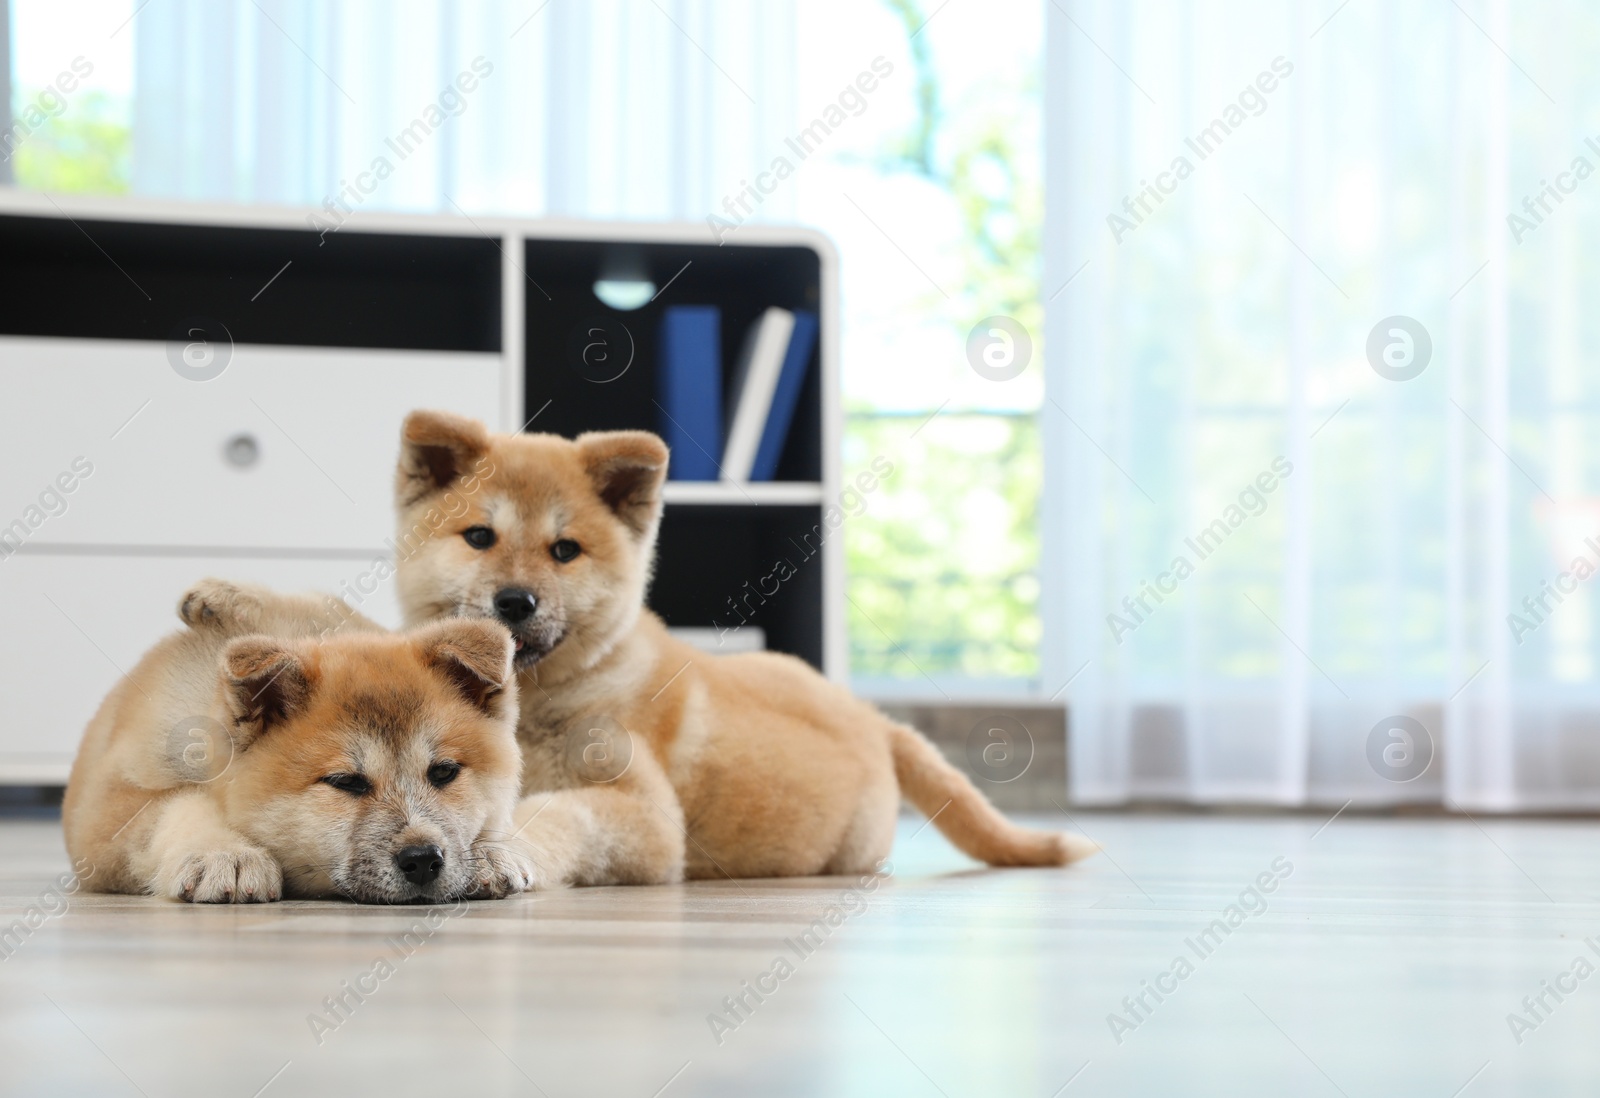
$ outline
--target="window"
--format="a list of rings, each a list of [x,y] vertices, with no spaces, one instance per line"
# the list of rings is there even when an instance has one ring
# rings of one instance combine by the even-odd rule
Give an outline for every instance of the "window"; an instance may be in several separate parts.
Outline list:
[[[1040,149],[1039,6],[1011,4],[1001,20],[990,6],[897,2],[872,7],[849,2],[808,4],[801,7],[801,103],[819,111],[877,58],[893,69],[800,179],[800,218],[826,228],[845,255],[843,345],[847,472],[886,457],[896,470],[847,528],[852,666],[858,687],[883,697],[1021,693],[1037,685],[1040,637],[1037,514],[1041,485],[1042,313],[1038,295],[1043,198]],[[977,331],[972,353],[991,375],[1015,372],[991,365],[1006,358],[1025,368],[1006,381],[982,377],[969,358],[969,335]],[[991,330],[995,316],[1015,322],[1028,346]]]
[[[134,35],[127,22],[135,9],[131,0],[87,0],[69,5],[42,0],[11,0],[12,20],[11,118],[8,132],[0,138],[0,152],[18,185],[38,190],[109,194],[127,192],[131,179]]]

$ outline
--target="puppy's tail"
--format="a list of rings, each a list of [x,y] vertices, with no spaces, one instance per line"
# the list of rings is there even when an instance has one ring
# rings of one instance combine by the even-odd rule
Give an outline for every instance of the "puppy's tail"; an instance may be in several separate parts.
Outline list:
[[[902,795],[927,816],[954,845],[972,857],[997,866],[1062,866],[1097,852],[1098,845],[1081,836],[1022,828],[1008,821],[961,772],[951,765],[929,741],[911,728],[892,723],[889,734],[895,769]]]

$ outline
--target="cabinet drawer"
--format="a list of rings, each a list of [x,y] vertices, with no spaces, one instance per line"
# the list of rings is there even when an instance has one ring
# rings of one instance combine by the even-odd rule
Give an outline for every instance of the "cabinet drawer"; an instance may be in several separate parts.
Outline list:
[[[0,560],[0,618],[8,627],[0,633],[0,690],[6,703],[0,711],[0,783],[63,781],[85,726],[111,687],[161,637],[182,627],[175,610],[179,595],[197,579],[211,576],[265,584],[279,590],[339,592],[344,584],[366,586],[370,562],[352,554],[346,559],[185,558],[23,554]],[[391,577],[357,607],[389,628],[399,626],[399,612]]]
[[[412,408],[441,408],[499,423],[502,360],[498,354],[337,349],[247,345],[211,349],[230,356],[219,377],[199,382],[178,375],[162,342],[6,337],[0,345],[0,527],[41,545],[366,549],[378,547],[392,532],[392,482],[401,420]]]

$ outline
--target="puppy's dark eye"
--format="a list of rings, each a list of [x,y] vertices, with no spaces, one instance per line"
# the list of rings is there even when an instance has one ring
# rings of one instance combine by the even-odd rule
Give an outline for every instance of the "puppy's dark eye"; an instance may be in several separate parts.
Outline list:
[[[325,777],[321,780],[332,787],[357,796],[365,795],[371,791],[371,784],[365,776],[359,774],[337,773]]]
[[[461,769],[460,764],[453,762],[443,762],[432,765],[427,772],[429,782],[436,787],[443,787],[454,781],[459,774]]]
[[[581,547],[576,541],[569,539],[560,539],[551,546],[551,554],[559,562],[565,563],[570,561],[581,553]]]
[[[474,526],[465,530],[462,535],[465,541],[474,548],[485,550],[493,546],[496,541],[496,535],[494,530],[485,526]]]

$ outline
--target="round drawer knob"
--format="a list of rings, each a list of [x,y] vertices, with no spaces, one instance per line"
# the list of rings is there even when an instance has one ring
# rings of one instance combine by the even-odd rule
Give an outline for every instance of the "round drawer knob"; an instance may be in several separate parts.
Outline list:
[[[260,448],[256,438],[248,433],[242,433],[229,438],[224,447],[224,455],[229,464],[239,468],[249,468],[259,460]]]

